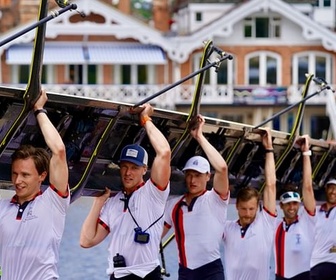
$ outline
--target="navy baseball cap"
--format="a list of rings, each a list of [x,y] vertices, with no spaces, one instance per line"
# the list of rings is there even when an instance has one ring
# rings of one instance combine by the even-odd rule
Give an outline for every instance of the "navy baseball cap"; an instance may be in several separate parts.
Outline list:
[[[131,144],[124,147],[122,150],[120,158],[120,162],[123,161],[127,161],[136,164],[136,165],[141,166],[147,165],[148,161],[148,155],[145,149],[139,145],[135,144]]]

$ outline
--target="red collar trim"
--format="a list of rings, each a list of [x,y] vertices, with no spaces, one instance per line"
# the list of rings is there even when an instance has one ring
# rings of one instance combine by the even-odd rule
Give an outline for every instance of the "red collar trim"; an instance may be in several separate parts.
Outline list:
[[[11,200],[10,203],[15,204],[19,204],[18,200],[18,196],[16,195],[14,195]],[[29,201],[29,202],[34,200],[37,196],[42,195],[42,191],[41,190],[30,200]]]

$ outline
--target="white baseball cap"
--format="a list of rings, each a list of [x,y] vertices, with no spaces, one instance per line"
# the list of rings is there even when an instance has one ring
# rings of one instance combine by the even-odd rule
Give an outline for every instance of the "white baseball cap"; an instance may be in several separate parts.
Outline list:
[[[197,171],[201,173],[210,173],[210,165],[208,161],[208,160],[201,156],[194,156],[187,161],[184,168],[183,167],[183,171],[189,170],[193,170]]]
[[[300,203],[301,201],[300,194],[296,192],[290,191],[288,192],[286,192],[280,196],[280,202],[284,204],[291,202],[298,202]]]
[[[330,179],[326,184],[326,186],[331,184],[336,185],[336,179]]]

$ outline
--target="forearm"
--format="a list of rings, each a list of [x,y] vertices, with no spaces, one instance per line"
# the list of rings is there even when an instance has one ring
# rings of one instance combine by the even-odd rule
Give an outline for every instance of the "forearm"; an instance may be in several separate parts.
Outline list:
[[[208,159],[211,165],[216,171],[221,172],[225,172],[227,168],[227,165],[224,159],[220,153],[210,144],[203,134],[195,138],[207,156]]]
[[[151,178],[158,186],[162,188],[166,188],[168,184],[170,178],[171,170],[170,164],[171,158],[171,152],[170,147],[166,139],[162,134],[151,121],[147,121],[145,125],[146,131],[152,145],[156,153],[151,169]]]
[[[144,125],[148,137],[155,151],[157,156],[169,156],[170,158],[170,147],[168,142],[159,129],[154,125],[152,121],[147,121]]]
[[[98,224],[99,215],[103,205],[95,200],[89,213],[82,226],[81,232],[80,235],[80,245],[83,247],[91,247],[95,245],[96,245],[94,241],[97,234]]]
[[[39,113],[36,117],[38,123],[42,133],[45,141],[48,147],[49,147],[53,154],[58,154],[62,152],[65,154],[65,147],[61,137],[58,132],[45,113]]]
[[[265,188],[263,192],[264,204],[265,208],[272,213],[275,214],[276,210],[276,177],[275,166],[274,153],[272,152],[267,152],[265,156]],[[267,149],[274,149],[271,147],[267,147]]]
[[[303,159],[303,175],[302,192],[304,205],[307,210],[311,213],[315,212],[316,203],[315,200],[313,188],[312,183],[312,171],[310,157],[309,155],[302,155]]]
[[[229,191],[228,172],[228,168],[226,163],[224,159],[220,153],[210,144],[203,134],[199,135],[195,138],[205,153],[212,167],[214,168],[215,172],[213,182],[213,186],[217,193],[219,193],[222,198],[225,199],[227,198]]]

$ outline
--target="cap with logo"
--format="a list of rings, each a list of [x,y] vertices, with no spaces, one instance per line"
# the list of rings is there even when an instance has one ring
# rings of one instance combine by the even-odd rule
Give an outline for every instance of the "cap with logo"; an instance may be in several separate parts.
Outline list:
[[[280,202],[284,204],[291,202],[301,202],[300,194],[296,192],[290,191],[288,192],[286,192],[280,196]]]
[[[210,165],[208,161],[208,160],[201,156],[194,156],[187,161],[184,168],[183,167],[183,171],[189,170],[193,170],[197,171],[201,173],[210,173]]]
[[[135,164],[139,166],[143,166],[148,164],[148,155],[145,149],[139,145],[135,144],[131,144],[124,147],[121,152],[120,161],[127,161]]]

